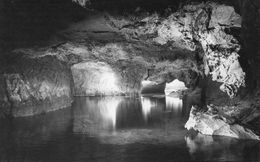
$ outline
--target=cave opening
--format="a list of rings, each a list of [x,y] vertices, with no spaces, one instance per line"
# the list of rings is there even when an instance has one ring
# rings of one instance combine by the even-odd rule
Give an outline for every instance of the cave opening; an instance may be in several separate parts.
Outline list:
[[[151,81],[146,81],[146,80],[141,82],[142,85],[141,90],[141,94],[147,94],[151,93],[160,94],[171,95],[171,93],[174,93],[183,91],[188,89],[185,85],[185,83],[177,79],[174,79],[172,82],[168,83],[167,82],[165,83],[158,84],[158,83]]]
[[[260,6],[257,0],[223,0],[219,1],[209,0],[101,0],[1,0],[0,5],[0,131],[0,161],[17,161],[21,160],[36,161],[171,161],[259,161],[260,119],[259,67],[260,55],[259,43],[260,29],[259,12]]]
[[[165,87],[165,83],[159,84],[155,83],[157,82],[147,81],[142,81],[141,83],[142,85],[141,90],[141,94],[150,94],[152,93],[157,94],[155,93],[159,94],[163,94],[164,92]]]

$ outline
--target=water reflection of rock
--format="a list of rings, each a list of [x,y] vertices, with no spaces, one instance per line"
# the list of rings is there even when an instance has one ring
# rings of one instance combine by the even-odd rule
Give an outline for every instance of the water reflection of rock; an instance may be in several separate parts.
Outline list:
[[[106,97],[94,98],[89,97],[87,98],[78,98],[76,102],[79,105],[74,105],[74,110],[73,133],[84,133],[96,138],[102,143],[115,144],[122,144],[138,142],[157,143],[165,143],[177,140],[183,140],[183,136],[186,131],[183,127],[179,127],[180,121],[171,114],[175,112],[167,113],[165,98],[143,97],[139,99],[123,97]]]
[[[260,160],[260,156],[259,151],[260,143],[257,142],[252,140],[238,140],[233,138],[225,137],[210,136],[199,134],[194,135],[193,133],[193,135],[189,135],[185,137],[186,144],[189,150],[190,155],[191,155],[194,160],[203,158],[206,161],[221,161],[225,160],[232,161],[245,161],[256,161],[254,160],[249,158],[251,157],[258,157],[258,161]],[[240,152],[244,154],[236,154]],[[216,159],[213,158],[215,157]]]
[[[151,100],[151,98],[149,97],[143,97],[142,95],[141,99],[142,109],[142,113],[145,120],[146,121],[148,120],[148,116],[151,114],[151,110],[154,108],[156,108],[157,104],[156,100]]]
[[[26,155],[22,154],[29,150],[36,152],[40,150],[34,150],[38,147],[51,145],[54,139],[57,139],[67,132],[71,131],[71,109],[67,108],[46,114],[31,117],[21,118],[16,118],[12,120],[1,120],[0,123],[1,132],[0,135],[0,162],[2,158],[14,159],[20,156],[26,158],[32,158],[33,155],[26,154]],[[10,155],[10,151],[15,156],[9,157],[3,157],[6,155]]]
[[[141,104],[139,99],[131,98],[124,98],[119,105],[119,107],[117,110],[117,129],[130,129],[143,127],[145,123],[144,118],[142,114]]]
[[[164,113],[170,113],[174,116],[181,116],[182,109],[183,105],[182,99],[176,97],[166,96],[165,97],[165,98],[147,97],[142,96],[141,98],[142,108],[142,112],[145,120],[147,121],[149,117],[149,116],[158,114],[158,111],[160,111]]]
[[[183,105],[182,99],[174,97],[167,96],[165,97],[166,105],[166,109],[169,111],[174,112],[174,114],[179,115],[181,114]]]
[[[74,112],[73,132],[83,133],[85,132],[89,133],[93,132],[97,132],[101,130],[111,130],[115,129],[116,125],[116,120],[117,110],[118,106],[121,101],[120,97],[89,97],[85,98],[77,98],[74,107],[75,107]]]

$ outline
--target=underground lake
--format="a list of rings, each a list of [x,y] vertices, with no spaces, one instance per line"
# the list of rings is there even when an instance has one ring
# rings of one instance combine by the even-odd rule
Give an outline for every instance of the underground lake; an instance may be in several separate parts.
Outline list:
[[[0,0],[0,162],[11,161],[40,162],[44,161],[93,162],[229,162],[260,162],[260,18],[260,0],[36,0]]]
[[[202,135],[193,131],[188,131],[183,127],[186,121],[183,115],[183,109],[186,104],[179,98],[161,96],[129,97],[76,97],[72,107],[45,114],[30,117],[1,120],[0,126],[1,130],[0,139],[0,160],[3,161],[80,161],[138,161],[142,162],[155,161],[250,161],[255,162],[260,160],[260,143],[253,140],[241,140],[228,137]]]

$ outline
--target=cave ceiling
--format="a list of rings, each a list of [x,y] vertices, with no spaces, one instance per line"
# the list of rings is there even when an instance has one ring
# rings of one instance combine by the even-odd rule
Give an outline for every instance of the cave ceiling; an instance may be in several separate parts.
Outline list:
[[[249,96],[245,103],[250,107],[252,102],[256,107],[253,111],[259,114],[259,82],[260,74],[259,70],[260,46],[258,39],[260,31],[259,10],[259,0],[225,0],[213,1],[191,0],[86,0],[2,0],[0,6],[0,105],[8,115],[19,116],[26,116],[54,110],[70,105],[73,100],[73,96],[116,95],[136,94],[140,92],[142,82],[147,81],[162,85],[169,83],[176,79],[184,82],[186,87],[201,94],[205,90],[205,100],[207,105],[230,106],[225,108],[233,111],[236,106],[235,97],[241,97],[243,87],[257,91],[254,97]],[[44,105],[50,103],[49,110],[37,109],[34,105]],[[248,121],[255,120],[255,115],[244,118]],[[199,84],[202,80],[204,85]],[[24,107],[24,111],[19,108]]]
[[[238,15],[233,7],[212,2],[202,3],[198,1],[190,2],[165,0],[161,1],[134,0],[134,1],[115,0],[107,1],[103,0],[89,1],[75,0],[73,4],[72,1],[66,1],[54,0],[34,2],[30,0],[15,0],[11,2],[4,1],[7,6],[7,15],[12,17],[11,22],[6,22],[11,28],[5,28],[3,43],[6,47],[14,48],[27,45],[23,43],[30,42],[28,46],[33,47],[31,43],[40,42],[46,39],[52,49],[61,49],[65,46],[65,52],[77,51],[78,49],[74,50],[75,43],[84,46],[90,46],[99,49],[100,44],[107,46],[114,43],[115,48],[124,49],[129,56],[131,51],[141,50],[141,54],[136,57],[141,57],[145,60],[142,64],[147,68],[154,66],[153,73],[150,73],[146,78],[160,83],[169,82],[177,78],[183,81],[188,85],[195,86],[196,80],[204,75],[211,75],[213,80],[222,83],[220,89],[232,97],[236,94],[239,88],[244,85],[244,79],[245,75],[238,61],[239,56],[238,52],[241,47],[237,38],[228,32],[232,29],[236,29],[241,27],[241,17]],[[100,14],[91,14],[86,17],[85,12],[92,9],[96,9],[102,11],[107,11]],[[36,54],[43,49],[37,48],[35,52],[28,52],[28,50],[15,50],[28,54],[32,53]],[[117,59],[107,60],[109,64],[116,64]],[[189,58],[179,53],[192,53]],[[100,61],[104,61],[103,55],[96,56]],[[51,50],[44,48],[45,56]],[[139,60],[135,58],[125,58],[129,60]],[[156,51],[156,46],[158,53],[153,55]],[[164,55],[158,55],[161,53],[167,53]],[[89,55],[84,57],[91,59]],[[146,55],[146,51],[151,54]],[[80,49],[89,51],[89,49]],[[156,65],[152,62],[158,62]]]

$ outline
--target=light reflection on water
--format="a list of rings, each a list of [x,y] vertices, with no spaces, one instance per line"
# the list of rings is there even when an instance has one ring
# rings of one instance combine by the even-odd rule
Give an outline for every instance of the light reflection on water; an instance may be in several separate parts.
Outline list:
[[[160,124],[165,119],[160,117],[166,113],[172,112],[172,116],[180,115],[182,107],[182,100],[177,98],[169,97],[164,98],[148,97],[142,96],[139,98],[132,98],[112,97],[97,97],[81,98],[78,103],[85,103],[82,105],[75,105],[76,108],[74,112],[74,132],[89,132],[94,125],[94,132],[101,131],[103,132],[109,130],[107,131],[115,130],[118,128],[139,127],[150,123],[156,123],[156,119]]]
[[[98,99],[94,97],[90,97],[88,98],[81,98],[77,99],[80,101],[76,102],[75,103],[74,120],[73,127],[73,131],[76,132],[82,133],[87,132],[91,133],[96,132],[100,130],[112,130],[116,128],[117,111],[119,103],[121,102],[122,98],[118,97],[110,97],[100,98]]]
[[[80,97],[76,98],[72,108],[61,110],[43,115],[26,118],[18,118],[11,121],[0,121],[0,127],[1,131],[0,138],[0,160],[29,160],[34,161],[38,160],[67,161],[151,161],[255,161],[260,161],[260,142],[240,140],[230,138],[205,136],[192,132],[187,132],[183,127],[186,120],[183,120],[181,111],[186,108],[182,108],[182,100],[175,98],[168,97],[164,98],[146,97],[137,98],[117,97]]]
[[[142,111],[145,121],[147,121],[149,114],[150,116],[151,110],[151,109],[156,107],[156,102],[154,102],[148,97],[142,97],[144,96],[141,97]]]
[[[165,98],[166,104],[166,106],[167,110],[172,111],[173,111],[177,114],[180,115],[182,110],[183,104],[183,103],[182,99],[175,97],[166,96]]]

